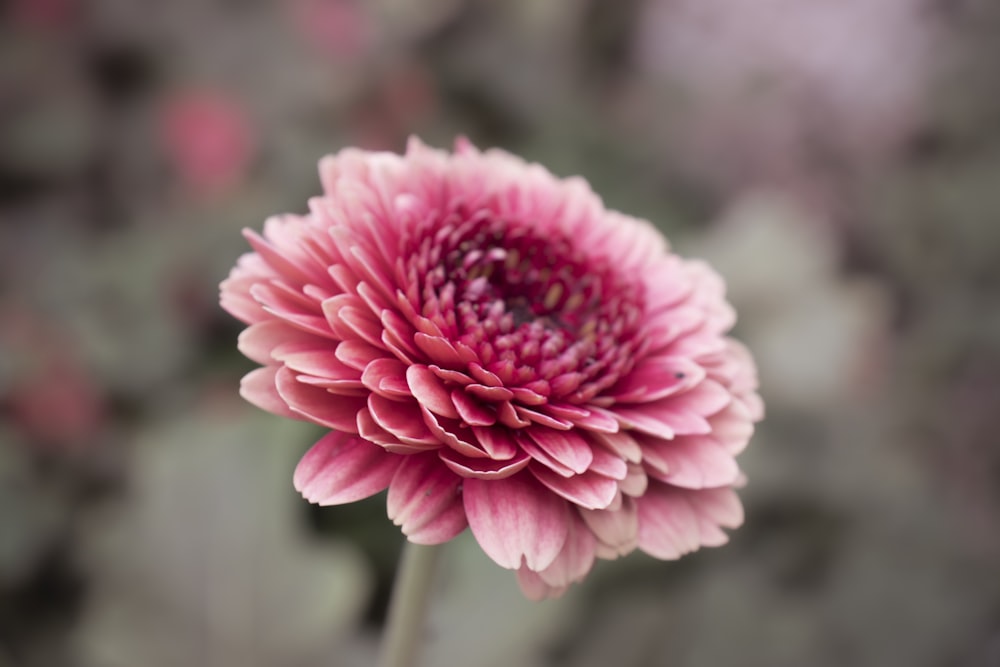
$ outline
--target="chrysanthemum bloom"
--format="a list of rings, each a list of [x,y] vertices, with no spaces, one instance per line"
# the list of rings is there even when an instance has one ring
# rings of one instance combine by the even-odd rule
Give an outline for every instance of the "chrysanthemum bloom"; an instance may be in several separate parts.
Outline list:
[[[502,567],[516,569],[522,590],[533,599],[558,594],[588,573],[596,557],[611,559],[638,548],[659,559],[673,559],[704,546],[721,545],[744,517],[733,486],[742,477],[734,458],[746,445],[763,408],[756,390],[756,369],[745,347],[724,336],[735,320],[720,277],[702,262],[681,260],[649,223],[607,209],[581,178],[560,179],[503,151],[481,152],[462,139],[453,154],[428,148],[414,139],[403,156],[346,149],[319,165],[324,194],[310,201],[310,213],[271,218],[261,234],[244,232],[254,251],[243,256],[221,288],[222,307],[247,324],[238,345],[249,358],[264,365],[243,378],[242,396],[265,410],[332,429],[300,460],[294,486],[311,502],[327,505],[354,502],[388,488],[387,513],[413,543],[445,543],[468,527],[485,552]]]

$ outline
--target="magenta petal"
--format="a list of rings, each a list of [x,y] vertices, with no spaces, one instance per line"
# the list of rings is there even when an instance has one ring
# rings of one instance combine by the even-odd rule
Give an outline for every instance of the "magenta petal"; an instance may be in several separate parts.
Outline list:
[[[451,397],[455,407],[459,414],[462,421],[472,426],[492,426],[496,421],[496,415],[494,411],[488,409],[477,400],[468,395],[463,389],[456,389],[451,392]]]
[[[322,438],[302,457],[294,473],[294,486],[309,502],[325,505],[350,503],[373,495],[385,489],[389,484],[401,462],[401,457],[387,452],[380,447],[355,436],[333,431]]]
[[[449,541],[468,526],[461,494],[462,479],[448,470],[435,454],[406,456],[391,481],[387,501],[388,516],[412,542],[419,544],[437,544]]]
[[[413,337],[416,345],[425,355],[430,362],[445,367],[461,368],[471,360],[461,353],[446,339],[440,336],[432,336],[422,332],[417,332]]]
[[[275,382],[275,376],[280,368],[272,366],[267,366],[253,370],[242,378],[240,386],[240,395],[246,400],[257,407],[271,413],[299,420],[305,419],[302,415],[291,410],[278,393]]]
[[[326,390],[298,382],[293,372],[286,368],[282,368],[275,374],[275,381],[278,393],[293,411],[316,423],[341,431],[352,433],[357,433],[357,412],[367,404],[363,397],[336,395]]]
[[[519,451],[518,443],[510,433],[501,427],[485,427],[473,426],[473,431],[480,445],[490,458],[497,460],[508,460],[514,457]]]
[[[580,435],[572,431],[560,431],[539,426],[534,426],[526,430],[528,436],[554,460],[578,474],[585,472],[593,461],[593,455],[590,444]]]
[[[419,408],[425,424],[438,439],[442,443],[462,454],[471,457],[488,457],[487,453],[481,449],[478,442],[470,431],[469,427],[464,425],[460,422],[439,417],[421,405]]]
[[[522,418],[556,430],[568,431],[573,428],[573,423],[564,419],[558,418],[544,412],[534,410],[521,406],[515,406],[516,413]],[[542,410],[547,409],[543,406]]]
[[[578,406],[549,403],[545,409],[553,415],[571,422],[575,426],[588,430],[615,433],[619,431],[619,421],[612,413],[597,407],[582,408]]]
[[[528,467],[529,471],[543,484],[558,495],[583,508],[592,509],[603,509],[608,507],[615,499],[618,489],[618,485],[616,481],[593,472],[587,472],[567,478],[557,474],[547,467],[536,463]]]
[[[412,400],[401,402],[388,399],[378,394],[372,393],[367,398],[367,406],[375,422],[381,427],[405,444],[411,444],[417,446],[429,446],[440,445],[440,440],[427,428],[419,406]]]
[[[567,502],[549,492],[530,475],[522,474],[498,480],[466,479],[463,488],[463,499],[471,531],[487,555],[502,567],[515,570],[523,564],[536,571],[543,570],[554,562],[566,540],[569,529],[570,514]]]
[[[427,367],[422,365],[410,365],[405,372],[408,385],[414,397],[426,408],[439,415],[453,419],[458,419],[459,415],[451,399],[450,393],[441,379]]]
[[[406,366],[397,359],[387,358],[381,358],[372,361],[366,366],[361,377],[361,382],[370,390],[389,398],[399,399],[412,397],[405,379]]]
[[[488,480],[502,479],[511,476],[527,467],[531,461],[531,457],[524,453],[515,456],[508,460],[500,461],[487,458],[475,457],[466,457],[449,448],[441,448],[438,453],[444,464],[456,474],[462,477]]]

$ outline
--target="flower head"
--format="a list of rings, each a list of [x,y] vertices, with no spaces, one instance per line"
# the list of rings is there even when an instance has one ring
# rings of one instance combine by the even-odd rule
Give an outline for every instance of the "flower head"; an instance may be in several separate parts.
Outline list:
[[[310,201],[310,213],[270,218],[262,234],[244,232],[251,246],[222,285],[221,306],[250,326],[240,335],[240,351],[264,366],[246,375],[241,386],[244,398],[267,411],[320,424],[331,429],[299,462],[294,485],[310,501],[326,505],[353,502],[388,488],[387,513],[413,543],[445,543],[468,527],[487,555],[504,568],[516,569],[521,587],[532,598],[554,595],[586,576],[596,558],[615,558],[637,548],[664,560],[727,541],[724,531],[742,523],[742,507],[732,488],[742,476],[733,458],[745,447],[764,408],[756,392],[756,369],[745,347],[724,336],[735,320],[720,278],[704,263],[680,259],[649,223],[609,210],[581,178],[558,179],[545,169],[498,150],[482,152],[460,139],[453,154],[431,149],[412,139],[405,156],[348,149],[320,162],[324,194]]]

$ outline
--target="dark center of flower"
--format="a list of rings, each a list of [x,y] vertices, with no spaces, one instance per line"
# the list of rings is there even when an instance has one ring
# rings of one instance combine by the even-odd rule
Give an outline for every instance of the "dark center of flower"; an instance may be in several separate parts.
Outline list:
[[[567,237],[541,237],[527,224],[502,221],[485,212],[469,216],[456,215],[440,224],[409,255],[409,273],[419,284],[423,315],[433,320],[450,339],[464,343],[477,353],[483,366],[516,387],[544,380],[554,394],[576,401],[588,400],[629,370],[638,344],[637,327],[641,319],[643,297],[640,284],[622,279],[605,261],[583,255]]]

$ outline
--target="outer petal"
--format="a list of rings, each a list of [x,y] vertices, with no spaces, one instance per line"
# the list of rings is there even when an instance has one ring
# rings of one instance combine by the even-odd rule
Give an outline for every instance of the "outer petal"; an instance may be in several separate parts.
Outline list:
[[[275,377],[280,368],[272,366],[266,366],[254,370],[245,375],[241,381],[240,394],[244,399],[259,408],[278,415],[300,420],[306,420],[304,416],[291,410],[276,390]]]
[[[387,499],[387,514],[412,542],[420,544],[439,544],[452,539],[468,525],[461,495],[462,479],[447,469],[435,453],[406,456],[392,479]]]
[[[543,570],[554,562],[566,541],[569,529],[570,513],[567,503],[547,490],[529,475],[523,473],[500,480],[467,479],[464,484],[463,495],[466,514],[473,534],[487,555],[501,566],[510,569],[519,568],[523,564],[536,571]]]
[[[332,505],[350,503],[373,495],[387,488],[402,460],[399,456],[387,452],[382,448],[358,437],[333,430],[317,442],[303,457],[296,468],[293,480],[295,488],[310,502],[322,505]]]
[[[595,537],[579,517],[575,516],[570,520],[567,538],[555,561],[547,568],[539,572],[534,572],[524,564],[518,569],[517,576],[523,593],[530,599],[537,600],[561,596],[570,584],[580,581],[589,573],[594,563],[596,552],[596,542]]]
[[[742,507],[736,494],[729,488],[697,490],[681,489],[658,483],[651,483],[647,493],[641,498],[637,499],[639,520],[639,547],[652,556],[663,559],[675,559],[702,546],[717,546],[725,542],[725,535],[719,527],[735,528],[740,525],[743,519]]]
[[[293,372],[287,368],[282,368],[275,374],[275,383],[279,395],[293,411],[318,424],[344,432],[357,433],[357,413],[367,405],[363,397],[336,395],[324,389],[301,383],[296,380]]]

